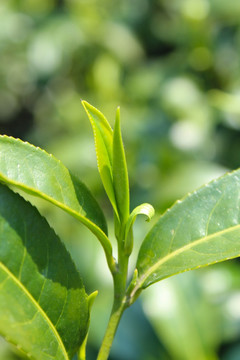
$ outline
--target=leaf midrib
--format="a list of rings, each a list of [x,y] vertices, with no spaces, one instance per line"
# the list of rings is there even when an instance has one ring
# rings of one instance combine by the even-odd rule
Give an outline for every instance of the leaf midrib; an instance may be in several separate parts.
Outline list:
[[[0,266],[7,274],[16,283],[18,287],[22,289],[25,294],[30,300],[41,314],[48,324],[53,333],[57,340],[58,344],[59,344],[65,359],[70,360],[65,347],[60,336],[55,327],[50,319],[31,294],[23,285],[13,273],[9,271],[9,269],[1,262],[0,261]]]
[[[4,182],[15,186],[19,188],[24,190],[28,190],[33,194],[35,194],[40,197],[48,201],[57,206],[78,219],[91,230],[92,229],[96,230],[96,234],[103,246],[107,253],[111,255],[112,254],[112,250],[111,245],[108,238],[105,234],[100,227],[79,212],[71,208],[67,205],[56,200],[52,197],[48,195],[45,194],[39,190],[37,190],[31,187],[10,179],[5,176],[0,171],[0,179],[2,178]]]
[[[169,254],[162,258],[147,270],[147,272],[140,277],[135,289],[136,290],[142,287],[142,286],[148,277],[160,266],[165,263],[172,258],[196,246],[209,240],[214,237],[222,235],[237,229],[240,228],[240,224],[233,226],[221,231],[203,237],[185,245],[185,246],[181,247]]]

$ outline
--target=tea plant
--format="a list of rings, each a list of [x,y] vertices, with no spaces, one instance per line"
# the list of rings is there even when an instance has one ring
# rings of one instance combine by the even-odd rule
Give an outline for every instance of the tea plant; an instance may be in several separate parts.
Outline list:
[[[150,220],[154,214],[152,206],[148,204],[139,205],[130,214],[128,173],[120,126],[120,112],[118,108],[113,131],[103,114],[83,100],[83,105],[93,128],[99,171],[103,185],[113,208],[115,234],[118,247],[117,260],[113,255],[112,244],[108,236],[106,220],[94,197],[83,183],[66,169],[61,162],[44,151],[20,140],[5,136],[0,136],[0,245],[0,334],[22,351],[24,355],[37,360],[71,360],[77,352],[79,360],[86,359],[85,351],[92,304],[97,293],[87,295],[78,272],[68,253],[58,237],[35,208],[14,191],[16,189],[44,199],[67,212],[89,228],[101,244],[113,279],[113,305],[108,325],[97,359],[103,360],[108,358],[112,343],[123,312],[134,303],[144,289],[158,281],[179,273],[236,257],[240,255],[240,170],[227,174],[195,191],[176,203],[162,215],[144,239],[139,252],[134,274],[128,274],[128,264],[134,245],[132,228],[137,215],[144,214]]]

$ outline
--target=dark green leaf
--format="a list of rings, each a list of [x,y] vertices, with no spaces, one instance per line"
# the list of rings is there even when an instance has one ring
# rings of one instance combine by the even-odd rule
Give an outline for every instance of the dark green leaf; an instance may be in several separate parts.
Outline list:
[[[68,253],[62,243],[36,209],[22,198],[3,185],[0,185],[0,332],[7,340],[20,348],[24,353],[32,358],[40,360],[70,360],[85,338],[88,328],[89,311],[88,304],[88,299],[79,275]]]

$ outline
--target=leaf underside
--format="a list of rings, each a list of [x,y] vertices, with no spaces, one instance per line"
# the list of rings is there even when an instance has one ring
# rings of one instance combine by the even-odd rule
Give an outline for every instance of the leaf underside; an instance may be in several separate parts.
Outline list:
[[[87,297],[80,277],[67,251],[57,236],[44,219],[32,205],[0,183],[0,334],[23,351],[23,353],[33,359],[42,360],[70,360],[78,349],[87,333],[89,313]]]
[[[13,185],[28,193],[45,199],[53,203],[81,221],[84,224],[97,236],[107,252],[111,253],[111,245],[107,238],[107,227],[105,218],[97,202],[83,183],[69,172],[67,168],[57,159],[43,150],[20,140],[5,136],[0,136],[0,180],[6,184]]]
[[[144,288],[158,281],[178,273],[194,269],[240,256],[240,170],[237,170],[209,183],[198,190],[187,196],[181,201],[177,201],[168,211],[164,213],[146,237],[141,247],[137,261],[138,277],[136,289]]]

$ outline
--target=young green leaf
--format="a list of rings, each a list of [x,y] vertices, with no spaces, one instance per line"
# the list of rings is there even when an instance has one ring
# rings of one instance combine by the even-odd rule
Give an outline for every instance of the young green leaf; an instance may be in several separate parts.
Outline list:
[[[82,101],[82,104],[87,114],[92,126],[94,135],[96,152],[98,168],[104,188],[112,205],[116,215],[118,216],[117,206],[114,192],[113,183],[112,162],[113,164],[112,153],[113,131],[107,120],[101,112],[91,105],[85,101]]]
[[[84,184],[69,172],[67,168],[58,160],[46,152],[30,144],[17,139],[5,136],[0,136],[0,180],[6,184],[13,185],[22,190],[33,195],[46,199],[67,212],[76,218],[89,228],[97,237],[101,243],[105,251],[108,261],[111,262],[112,249],[111,244],[107,236],[107,227],[105,218],[98,204]]]
[[[87,333],[84,340],[81,345],[78,354],[78,360],[86,360],[86,348],[88,337],[88,333]],[[98,293],[98,291],[96,291],[91,294],[90,294],[88,298],[88,302],[89,312],[91,312],[92,307],[96,297],[97,297]],[[90,322],[90,316],[89,318],[89,324]]]
[[[147,216],[147,221],[150,221],[154,215],[155,211],[151,204],[145,203],[143,203],[135,208],[131,213],[128,219],[125,230],[125,247],[126,253],[131,253],[133,245],[133,243],[132,228],[137,216],[139,215],[143,215]]]
[[[240,169],[211,182],[198,190],[187,196],[181,201],[177,201],[175,205],[161,216],[159,220],[149,233],[141,246],[137,262],[138,276],[138,281],[133,293],[154,283],[160,280],[179,273],[216,263],[222,261],[240,256]]]
[[[150,221],[154,215],[155,213],[153,206],[147,203],[143,203],[135,208],[131,213],[128,219],[126,226],[126,236],[132,227],[138,215],[144,215],[147,217],[147,221]]]
[[[0,334],[20,349],[31,358],[45,360],[71,360],[86,336],[88,328],[89,313],[88,298],[83,286],[81,278],[64,246],[45,220],[32,205],[3,185],[0,185],[0,311]]]
[[[117,108],[116,118],[113,135],[113,183],[116,200],[119,216],[122,223],[125,224],[129,216],[129,187],[128,174],[125,153],[121,134],[120,121],[120,108]]]

